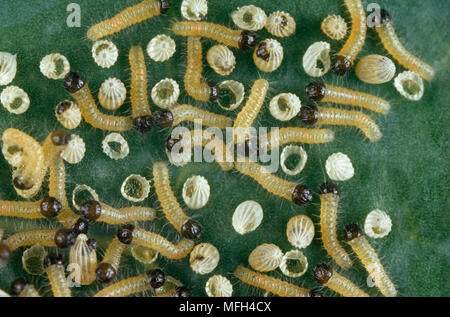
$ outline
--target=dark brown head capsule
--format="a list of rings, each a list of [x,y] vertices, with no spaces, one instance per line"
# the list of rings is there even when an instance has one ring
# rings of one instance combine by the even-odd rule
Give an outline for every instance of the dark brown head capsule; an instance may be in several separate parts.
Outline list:
[[[54,265],[63,266],[64,264],[63,256],[61,254],[51,253],[45,257],[44,262],[44,267],[47,268],[52,265]]]
[[[73,224],[71,228],[77,235],[82,234],[87,234],[88,230],[88,220],[84,218],[80,217],[74,225]]]
[[[153,124],[153,117],[150,115],[146,115],[148,116],[143,116],[137,117],[133,119],[133,124],[137,131],[138,131],[143,134],[146,133],[150,132]]]
[[[330,194],[330,193],[335,195],[340,196],[341,192],[341,191],[338,185],[331,182],[324,182],[320,187],[320,194]]]
[[[80,206],[80,212],[83,216],[89,220],[94,221],[98,219],[101,216],[102,210],[101,206],[99,202],[94,200],[89,200],[85,202]]]
[[[269,51],[267,49],[267,45],[266,41],[261,41],[258,45],[256,49],[256,55],[257,57],[262,59],[262,60],[266,61],[269,59],[270,55]]]
[[[302,106],[298,116],[301,121],[306,124],[311,125],[315,124],[318,121],[319,117],[319,111],[317,107],[318,106],[310,105],[305,105],[307,106]]]
[[[381,9],[380,12],[380,21],[381,25],[383,25],[387,23],[392,21],[391,17],[388,11],[384,9]]]
[[[52,218],[57,216],[60,212],[62,208],[62,204],[55,198],[50,196],[43,199],[40,204],[40,211],[43,216],[47,218]]]
[[[8,262],[11,256],[11,251],[9,247],[9,246],[4,243],[0,242],[0,266],[5,263]]]
[[[151,270],[146,273],[147,277],[147,281],[153,289],[159,288],[159,287],[163,286],[166,281],[166,275],[162,270],[158,269],[153,269],[155,270]]]
[[[324,97],[326,93],[326,87],[324,83],[316,82],[312,82],[305,87],[305,93],[307,94],[308,98],[314,101],[319,101],[324,98]]]
[[[164,111],[159,111],[153,114],[153,123],[160,127],[161,128],[166,128],[171,127],[174,120],[173,113],[168,110],[162,110]]]
[[[56,146],[59,146],[66,145],[70,142],[71,138],[71,134],[64,130],[60,129],[55,131],[54,131],[51,136],[52,143]]]
[[[60,115],[64,113],[65,111],[71,107],[71,102],[67,101],[63,101],[59,103],[56,108],[56,114]]]
[[[322,284],[326,284],[333,274],[333,270],[332,269],[329,265],[325,264],[319,264],[314,268],[313,275],[314,277],[318,283]]]
[[[110,283],[116,276],[117,272],[113,265],[109,264],[111,263],[101,262],[97,267],[95,272],[97,281],[103,284],[106,283]]]
[[[55,234],[54,241],[57,247],[61,249],[67,248],[71,246],[75,243],[77,237],[77,233],[73,230],[71,229],[63,228],[58,230],[57,230]]]
[[[172,135],[168,137],[165,143],[166,148],[170,153],[175,145],[176,144],[182,140],[182,139],[181,135],[176,136],[172,136]],[[182,153],[183,151],[183,147],[180,147],[180,149],[179,153]]]
[[[350,224],[345,227],[344,232],[346,241],[350,241],[356,238],[363,236],[363,232],[361,228],[356,224]]]
[[[95,239],[91,238],[87,240],[87,246],[90,252],[92,252],[92,251],[97,249],[98,245],[97,241]]]
[[[353,66],[351,61],[346,58],[345,56],[337,55],[333,59],[332,63],[331,68],[334,74],[338,76],[343,76],[347,74],[348,72],[352,67]]]
[[[121,226],[120,226],[117,232],[117,237],[121,243],[126,244],[128,244],[127,245],[131,243],[133,239],[133,233],[135,226],[131,224],[126,224]]]
[[[210,87],[210,96],[209,101],[213,101],[217,99],[220,95],[220,89],[218,85],[216,83],[212,82],[208,82],[208,86]]]
[[[295,204],[299,205],[303,205],[308,203],[312,201],[313,197],[312,191],[307,187],[301,184],[298,184],[294,189],[292,193],[292,200]]]
[[[176,292],[178,297],[191,297],[191,292],[187,287],[183,286],[180,286],[176,287]]]
[[[243,30],[241,33],[241,34],[239,42],[239,48],[243,50],[251,49],[254,47],[255,47],[257,39],[257,35],[254,33],[247,30]]]
[[[160,13],[162,14],[166,13],[169,9],[170,8],[170,4],[168,0],[159,0],[160,8]]]
[[[202,231],[202,227],[195,221],[191,219],[189,219],[182,225],[181,232],[182,234],[185,238],[194,240],[195,239],[199,239],[201,236]]]
[[[33,186],[33,185],[30,180],[20,176],[16,176],[18,177],[14,177],[13,182],[14,187],[20,190],[28,190],[32,188]]]
[[[322,292],[321,292],[317,290],[311,290],[309,294],[310,297],[324,297]]]
[[[14,280],[11,285],[11,289],[12,293],[18,296],[20,295],[26,286],[27,285],[29,284],[29,281],[24,278],[19,278],[15,280]]]
[[[63,83],[64,87],[68,92],[72,94],[77,92],[85,86],[86,82],[84,78],[80,73],[76,72],[69,72],[64,79]]]

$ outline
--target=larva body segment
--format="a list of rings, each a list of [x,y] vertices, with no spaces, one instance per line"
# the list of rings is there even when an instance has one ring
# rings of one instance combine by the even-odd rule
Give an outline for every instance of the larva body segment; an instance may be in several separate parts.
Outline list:
[[[372,279],[374,283],[383,295],[387,297],[393,297],[397,296],[397,291],[393,283],[385,271],[383,266],[380,261],[377,254],[364,235],[360,227],[355,224],[346,225],[345,231],[345,235],[347,242],[360,260]]]
[[[349,89],[317,82],[313,82],[306,86],[305,91],[310,99],[316,101],[334,103],[343,105],[347,105],[364,108],[378,113],[387,114],[390,110],[390,103],[383,99],[370,94]]]
[[[50,283],[54,297],[71,297],[71,291],[67,280],[65,275],[65,271],[63,259],[61,255],[51,254],[44,259],[44,264],[46,267],[46,273]]]
[[[41,297],[41,296],[34,286],[35,285],[29,284],[27,284],[19,295],[19,297]]]
[[[292,143],[320,144],[326,143],[334,141],[334,131],[327,129],[312,129],[296,127],[288,127],[284,128],[280,128],[275,135],[271,132],[264,135],[260,136],[260,140],[264,140],[266,142],[267,150],[269,151],[287,144]]]
[[[182,36],[199,37],[206,37],[231,47],[234,47],[240,49],[252,49],[256,44],[256,35],[250,31],[244,30],[233,30],[221,25],[209,22],[201,22],[182,21],[173,23],[172,30],[175,34]]]
[[[201,234],[201,229],[200,225],[185,214],[178,202],[171,188],[168,167],[164,162],[156,162],[153,166],[153,174],[155,191],[166,218],[172,224],[176,230],[182,234],[185,238],[192,239],[200,238]]]
[[[320,212],[320,223],[322,239],[324,247],[327,252],[336,263],[342,268],[346,270],[350,268],[353,264],[351,258],[341,245],[337,236],[337,218],[340,190],[338,186],[332,183],[324,183],[320,189],[320,199],[321,203]]]
[[[26,246],[32,246],[38,244],[44,247],[56,247],[55,239],[55,235],[58,230],[33,230],[29,231],[19,232],[8,237],[4,242],[9,248],[11,252],[21,247]]]
[[[148,100],[148,86],[147,73],[143,48],[139,46],[131,46],[129,53],[129,61],[131,69],[131,80],[130,97],[132,109],[133,124],[138,131],[142,133],[148,133],[151,129],[151,112]]]
[[[136,24],[165,12],[169,9],[169,2],[166,0],[143,0],[143,1],[133,6],[127,8],[120,12],[110,19],[101,22],[91,27],[87,32],[87,36],[90,40],[95,41],[107,36],[118,32],[132,25]]]
[[[13,217],[17,217],[27,219],[32,219],[51,218],[44,215],[45,211],[41,206],[47,203],[51,203],[50,201],[42,200],[32,202],[10,201],[6,201],[0,200],[0,216]],[[53,208],[51,216],[55,216],[60,210],[60,206],[56,207],[58,208]],[[59,202],[55,201],[55,205],[59,205]]]
[[[85,121],[94,127],[102,130],[111,131],[117,131],[121,132],[130,130],[133,126],[133,123],[130,117],[108,115],[99,111],[88,85],[84,78],[78,73],[71,72],[64,78],[64,87],[72,96],[76,101],[80,108],[81,113]]]
[[[282,179],[268,171],[265,167],[258,164],[258,163],[247,161],[241,162],[237,161],[235,164],[235,168],[242,174],[251,177],[269,192],[275,195],[286,199],[295,203],[295,204],[302,205],[312,201],[312,191],[304,185],[295,183]]]
[[[429,81],[434,78],[435,72],[432,67],[415,56],[406,49],[400,41],[396,34],[390,15],[386,10],[382,9],[381,12],[381,25],[374,27],[379,36],[384,47],[395,60],[404,67],[420,75],[425,80]]]
[[[289,283],[268,275],[256,272],[242,266],[238,266],[234,272],[234,276],[241,280],[243,282],[252,286],[257,287],[279,296],[284,297],[307,297],[318,296],[317,292],[312,291],[308,289]]]
[[[344,2],[351,15],[351,32],[344,45],[337,54],[332,63],[332,70],[336,75],[343,76],[352,68],[355,60],[362,48],[365,42],[367,29],[366,14],[361,0],[344,0]]]
[[[250,94],[246,103],[236,118],[234,122],[233,129],[235,144],[239,138],[237,134],[244,134],[244,138],[248,136],[249,130],[257,116],[264,102],[265,97],[269,88],[269,84],[267,80],[263,79],[259,79],[254,82]]]
[[[187,65],[184,80],[185,89],[190,96],[197,100],[206,102],[207,101],[212,101],[218,98],[220,92],[220,88],[216,84],[211,82],[207,83],[201,80],[203,68],[203,63],[202,46],[200,37],[187,37]]]
[[[116,277],[119,267],[122,255],[125,250],[127,245],[121,242],[118,237],[114,237],[108,246],[106,250],[102,261],[97,267],[95,272],[97,281],[101,283],[108,283],[112,281]]]
[[[339,294],[345,297],[369,297],[369,295],[363,291],[348,279],[338,273],[329,266],[325,264],[318,264],[314,269],[313,275],[318,282],[334,291]]]

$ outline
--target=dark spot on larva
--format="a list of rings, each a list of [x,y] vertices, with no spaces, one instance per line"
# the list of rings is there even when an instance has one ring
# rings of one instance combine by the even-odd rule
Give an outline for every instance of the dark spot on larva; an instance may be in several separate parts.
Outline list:
[[[20,295],[26,286],[28,283],[29,285],[29,281],[22,277],[13,281],[11,285],[11,289],[12,293],[18,296]]]
[[[13,179],[13,183],[14,187],[20,190],[28,190],[32,188],[34,186],[32,185],[30,180],[20,176],[18,176]]]
[[[305,93],[307,94],[308,98],[314,101],[319,101],[323,99],[326,93],[326,88],[325,84],[318,82],[312,82],[305,87]]]
[[[67,145],[70,142],[71,138],[71,134],[64,130],[60,129],[55,131],[51,134],[51,140],[54,145],[57,146]]]
[[[202,231],[202,227],[195,221],[191,219],[189,219],[182,225],[181,232],[184,237],[188,239],[199,239],[201,236]]]
[[[60,212],[62,208],[62,204],[55,198],[50,196],[43,199],[40,204],[40,211],[43,216],[47,218],[52,218],[57,216]]]
[[[64,112],[72,106],[71,102],[67,101],[63,101],[59,103],[56,108],[56,114],[60,115],[64,113]]]
[[[150,132],[153,124],[153,117],[150,115],[146,115],[148,116],[143,116],[137,117],[133,119],[133,124],[137,131],[138,131],[143,134],[146,133]]]
[[[267,49],[267,45],[266,41],[263,41],[259,43],[256,49],[256,55],[257,57],[262,59],[262,60],[266,61],[268,60],[270,56],[270,52]]]
[[[176,292],[178,297],[191,297],[191,291],[184,286],[178,286],[180,287],[176,287]]]
[[[322,292],[321,292],[317,290],[311,290],[309,294],[310,297],[324,297]]]
[[[344,232],[345,237],[346,241],[350,241],[356,238],[360,237],[364,235],[362,229],[356,224],[350,224],[345,227]]]
[[[318,283],[322,284],[326,284],[333,274],[332,268],[326,264],[319,264],[314,268],[313,275],[314,277]]]
[[[127,245],[131,243],[133,239],[133,233],[135,226],[131,224],[128,224],[120,226],[117,232],[117,237],[121,243],[126,244],[128,244]]]
[[[298,184],[294,189],[292,193],[292,200],[295,204],[299,205],[303,205],[308,203],[312,201],[313,197],[312,192],[309,188],[301,184]]]
[[[239,48],[244,50],[251,49],[254,47],[255,47],[257,39],[257,35],[254,33],[247,30],[243,30],[241,33],[240,39],[238,45],[239,43]]]
[[[210,96],[209,101],[213,101],[217,99],[220,95],[220,89],[218,85],[216,83],[212,82],[208,82],[208,86],[210,87]]]
[[[169,110],[165,110],[163,111],[159,111],[153,114],[153,122],[158,126],[161,128],[166,128],[171,127],[174,120],[173,114]]]
[[[166,13],[169,9],[170,8],[170,4],[168,0],[159,0],[160,6],[160,13],[162,14]]]
[[[71,229],[63,228],[58,230],[57,230],[55,234],[54,241],[57,247],[62,249],[67,248],[71,246],[75,243],[77,237],[77,233],[73,230]]]
[[[116,276],[117,272],[113,265],[109,264],[111,263],[101,262],[97,267],[95,271],[96,276],[96,280],[102,284],[111,282]]]
[[[95,239],[91,238],[87,240],[87,246],[90,252],[92,252],[92,251],[97,249],[98,245],[97,241]]]
[[[86,82],[84,78],[80,73],[76,72],[69,72],[65,77],[63,83],[64,87],[68,92],[72,94],[77,92],[85,86]]]
[[[4,243],[0,242],[0,266],[5,263],[9,261],[11,255],[11,251],[9,247],[9,246]]]
[[[155,270],[151,270],[146,273],[147,277],[147,281],[150,286],[155,289],[160,287],[164,285],[166,281],[166,275],[162,270],[158,269],[153,269]]]
[[[338,185],[334,183],[330,182],[324,182],[320,187],[320,194],[328,194],[330,193],[335,195],[340,196],[341,192],[341,191]]]
[[[392,21],[391,17],[388,11],[384,9],[381,9],[380,12],[380,22],[382,25],[388,22]]]
[[[309,125],[313,125],[314,124],[318,121],[319,117],[319,112],[317,107],[313,105],[307,105],[302,107],[298,115],[299,119],[304,123]]]
[[[71,228],[77,235],[82,234],[87,234],[88,230],[88,220],[84,218],[80,217],[74,225],[73,224]]]
[[[63,266],[64,264],[63,256],[61,254],[51,253],[47,255],[44,260],[44,267],[47,268],[52,265],[54,265]]]
[[[89,200],[85,202],[80,206],[80,212],[83,216],[89,220],[94,221],[98,219],[101,215],[102,211],[101,204],[97,201],[93,200]]]
[[[331,68],[334,74],[338,76],[343,76],[347,74],[348,72],[352,67],[352,62],[345,57],[340,55],[336,55],[338,56],[335,56],[332,62]]]

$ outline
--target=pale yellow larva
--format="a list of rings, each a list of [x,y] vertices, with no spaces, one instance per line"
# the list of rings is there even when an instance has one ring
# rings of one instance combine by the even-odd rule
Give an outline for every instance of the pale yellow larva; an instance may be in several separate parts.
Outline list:
[[[53,253],[48,255],[44,260],[44,264],[46,268],[46,273],[50,283],[54,297],[72,297],[71,292],[65,273],[64,261],[63,260],[62,255]]]
[[[60,202],[56,198],[52,197],[46,197],[46,198],[33,202],[9,201],[0,200],[0,216],[17,217],[26,219],[30,219],[51,218],[56,217],[60,212],[62,207]]]
[[[334,131],[327,129],[312,129],[296,127],[287,127],[285,128],[281,128],[275,132],[270,132],[259,137],[260,142],[260,146],[263,146],[262,142],[266,142],[265,145],[269,151],[277,147],[280,147],[287,144],[292,143],[322,144],[334,141]]]
[[[102,262],[98,264],[98,265],[95,271],[96,280],[101,283],[108,283],[112,281],[116,277],[119,267],[122,255],[128,245],[123,243],[115,236],[109,244],[105,252]]]

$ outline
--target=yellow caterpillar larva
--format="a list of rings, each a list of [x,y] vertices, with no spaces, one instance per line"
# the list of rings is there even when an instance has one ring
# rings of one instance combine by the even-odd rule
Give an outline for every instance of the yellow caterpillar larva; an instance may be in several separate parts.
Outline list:
[[[119,32],[128,27],[164,13],[169,9],[170,5],[168,0],[144,0],[133,6],[128,7],[111,18],[90,27],[87,32],[87,36],[90,40],[95,41],[109,35]]]
[[[353,126],[359,128],[372,143],[381,140],[382,134],[377,124],[368,116],[360,111],[346,110],[334,108],[328,108],[313,106],[303,106],[298,116],[301,121],[309,125],[326,125],[349,126]]]
[[[60,213],[56,216],[59,222],[61,222],[63,226],[67,228],[70,227],[77,221],[78,217],[73,211],[70,207],[67,199],[66,188],[65,181],[66,183],[66,178],[64,160],[59,156],[53,160],[53,164],[50,165],[49,188],[49,195],[56,198],[61,204],[61,209]]]
[[[108,246],[106,250],[102,261],[97,267],[95,272],[96,276],[96,280],[101,283],[108,283],[112,281],[116,277],[120,263],[121,257],[127,246],[128,245],[123,243],[115,236]]]
[[[365,42],[367,29],[366,14],[361,0],[344,0],[345,4],[351,15],[351,32],[344,45],[335,57],[332,63],[332,70],[336,75],[341,76],[345,75],[353,66],[353,64],[358,54],[361,50]]]
[[[182,36],[199,37],[206,37],[231,47],[245,50],[246,49],[252,49],[256,44],[257,35],[247,30],[233,30],[221,25],[209,22],[201,22],[181,21],[173,23],[172,30],[175,34]]]
[[[434,76],[435,72],[432,67],[409,52],[402,44],[396,35],[390,15],[385,9],[381,9],[380,13],[381,17],[380,26],[376,26],[375,29],[379,36],[384,47],[395,60],[404,67],[420,75],[424,79],[430,81]]]
[[[305,91],[309,98],[314,101],[326,102],[344,105],[348,105],[357,107],[361,107],[378,113],[387,114],[390,109],[390,103],[382,98],[365,93],[341,87],[329,85],[324,83],[314,82],[306,85]]]
[[[312,201],[312,192],[309,188],[302,184],[298,184],[282,179],[271,173],[264,167],[255,162],[246,161],[242,162],[239,161],[235,162],[235,167],[240,173],[252,178],[262,186],[266,190],[275,195],[286,199],[293,202],[298,205],[303,205]]]
[[[46,273],[50,283],[54,297],[71,297],[71,291],[67,280],[65,274],[65,269],[63,260],[62,255],[58,254],[49,254],[44,261],[44,265],[46,268]]]
[[[356,286],[356,285],[349,280],[343,276],[339,274],[328,265],[326,264],[318,264],[314,269],[313,275],[317,282],[327,287],[341,295],[345,297],[369,297],[369,295]]]
[[[323,245],[327,252],[340,267],[347,270],[351,267],[353,263],[350,257],[340,244],[337,235],[337,220],[338,206],[340,194],[340,189],[335,183],[328,182],[321,185],[320,190],[320,199],[321,203],[320,212],[320,222]]]
[[[142,133],[147,133],[151,130],[152,124],[152,119],[151,112],[148,100],[148,88],[147,73],[143,49],[139,46],[131,46],[129,53],[129,61],[131,69],[131,80],[130,97],[132,109],[133,124],[138,131]]]
[[[233,132],[234,138],[235,143],[243,136],[242,142],[248,137],[249,129],[252,125],[258,114],[262,106],[269,87],[268,81],[264,79],[257,79],[254,83],[247,101],[245,105],[241,110],[234,122],[233,128]]]
[[[197,239],[201,237],[202,228],[198,223],[185,214],[178,202],[171,188],[168,168],[165,162],[156,162],[153,166],[153,175],[155,191],[166,218],[174,227],[178,231],[187,239]]]
[[[226,116],[217,114],[204,110],[198,108],[187,104],[182,104],[184,105],[179,105],[174,108],[170,110],[160,111],[155,113],[153,117],[155,124],[162,128],[165,128],[178,125],[180,123],[185,121],[194,122],[194,120],[201,120],[201,125],[206,126],[215,127],[220,129],[224,129],[232,126],[233,120]]]
[[[138,293],[144,292],[150,290],[158,288],[163,286],[166,280],[166,276],[164,272],[159,269],[155,269],[147,272],[143,274],[125,279],[113,284],[106,287],[94,295],[94,297],[123,297]]]
[[[52,197],[47,197],[41,200],[33,202],[7,201],[0,200],[0,216],[15,217],[30,219],[51,218],[55,217],[61,212],[62,206],[60,202],[56,198]]]
[[[217,99],[220,94],[220,89],[217,84],[210,82],[206,83],[201,80],[203,68],[203,63],[202,46],[200,37],[188,37],[187,42],[187,65],[184,80],[185,89],[190,96],[199,101],[213,101]]]
[[[24,278],[18,278],[12,282],[11,287],[12,293],[20,297],[42,297],[36,289],[34,285]]]
[[[345,237],[348,243],[361,261],[375,284],[382,294],[387,297],[394,297],[397,295],[397,291],[394,285],[385,271],[379,259],[377,254],[364,235],[360,227],[355,224],[348,224],[345,229]]]
[[[122,243],[127,244],[131,243],[155,250],[168,259],[174,259],[176,260],[184,258],[190,253],[194,245],[193,240],[184,238],[180,240],[176,245],[172,243],[163,237],[155,233],[141,229],[132,225],[123,225],[118,229],[117,236]]]
[[[137,206],[127,207],[119,209],[114,208],[102,202],[94,200],[89,200],[80,205],[80,213],[86,218],[92,221],[103,222],[111,225],[122,224],[137,221],[149,221],[154,220],[156,214],[155,210],[149,207],[143,207]]]
[[[289,283],[268,275],[256,272],[242,266],[238,266],[234,272],[234,276],[243,282],[252,286],[257,287],[279,296],[284,297],[322,297],[321,293],[317,291],[311,290]]]
[[[259,141],[263,140],[266,142],[267,152],[277,147],[280,147],[287,144],[292,143],[322,144],[334,141],[334,131],[327,129],[312,129],[296,127],[287,127],[285,128],[281,128],[275,133],[270,132],[266,134],[259,137]]]
[[[76,101],[80,108],[81,113],[85,121],[96,128],[108,131],[116,131],[121,132],[130,130],[133,126],[132,118],[122,116],[114,116],[105,114],[99,111],[88,85],[84,78],[79,73],[71,72],[64,78],[64,87],[72,96]]]

